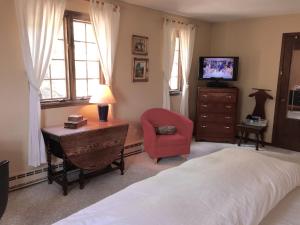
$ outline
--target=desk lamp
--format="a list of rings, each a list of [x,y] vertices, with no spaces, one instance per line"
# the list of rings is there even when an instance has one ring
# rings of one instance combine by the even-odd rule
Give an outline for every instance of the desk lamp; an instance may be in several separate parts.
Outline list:
[[[98,110],[99,120],[103,122],[107,122],[108,113],[109,109],[109,104],[112,104],[116,102],[114,97],[108,85],[99,85],[95,90],[95,91],[89,101],[91,103],[99,104],[98,105]]]

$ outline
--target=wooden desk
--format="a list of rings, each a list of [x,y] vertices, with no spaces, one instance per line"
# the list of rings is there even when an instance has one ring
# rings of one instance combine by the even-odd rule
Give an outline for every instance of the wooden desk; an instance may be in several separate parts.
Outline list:
[[[63,186],[63,194],[67,196],[68,190],[68,184],[69,184],[79,181],[80,187],[82,190],[84,187],[84,178],[93,175],[99,174],[99,171],[104,172],[114,169],[120,169],[123,176],[124,170],[124,145],[128,129],[128,123],[120,120],[112,120],[114,121],[102,122],[89,122],[86,126],[76,129],[67,129],[62,126],[43,128],[42,131],[45,141],[47,150],[48,172],[48,181],[50,184],[54,181]],[[51,158],[53,155],[63,160],[63,171],[55,172],[51,163]],[[68,181],[68,172],[75,169],[79,170],[79,178],[72,181]]]

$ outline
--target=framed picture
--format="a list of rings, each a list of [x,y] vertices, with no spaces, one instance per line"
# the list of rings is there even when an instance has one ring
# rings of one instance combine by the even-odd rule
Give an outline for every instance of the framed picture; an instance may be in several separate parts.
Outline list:
[[[134,58],[133,61],[133,82],[147,82],[148,80],[148,59],[142,58]]]
[[[141,55],[148,55],[148,37],[143,36],[133,35],[132,38],[132,54]]]

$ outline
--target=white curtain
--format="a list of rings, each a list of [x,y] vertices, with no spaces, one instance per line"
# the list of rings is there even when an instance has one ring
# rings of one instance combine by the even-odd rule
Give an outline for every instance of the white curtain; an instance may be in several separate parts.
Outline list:
[[[169,92],[170,88],[169,83],[171,76],[172,68],[174,59],[175,47],[177,31],[176,28],[176,24],[166,19],[164,20],[163,29],[163,108],[170,110],[170,96]]]
[[[189,96],[189,84],[188,84],[193,53],[196,29],[193,25],[189,24],[190,25],[182,25],[179,31],[180,45],[180,56],[182,68],[183,84],[182,91],[182,95],[180,107],[180,113],[187,117],[189,116],[189,110],[188,106]]]
[[[40,87],[49,64],[54,42],[57,38],[61,24],[65,8],[65,0],[15,0],[16,13],[20,35],[20,39],[26,73],[29,83],[29,129],[28,152],[28,164],[35,167],[46,162],[45,149],[44,141],[40,129],[40,115],[41,111],[40,106]]]
[[[91,0],[90,5],[90,18],[93,25],[98,46],[100,54],[100,61],[103,72],[105,78],[106,84],[111,85],[112,81],[112,76],[115,56],[119,29],[120,11],[120,7],[109,3],[98,2],[95,0]]]

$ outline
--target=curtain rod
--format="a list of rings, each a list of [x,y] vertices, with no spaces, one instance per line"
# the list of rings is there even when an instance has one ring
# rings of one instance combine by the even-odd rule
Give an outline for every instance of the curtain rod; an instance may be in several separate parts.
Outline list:
[[[177,23],[183,25],[193,25],[194,27],[198,27],[198,25],[194,24],[189,24],[176,19],[173,19],[164,17],[165,20],[173,23]]]
[[[119,5],[111,3],[106,2],[108,3],[106,4],[111,4],[116,7],[115,8],[115,9],[119,8]],[[96,3],[100,4],[100,2],[103,6],[105,3],[105,2],[97,0],[96,1]],[[85,0],[83,1],[91,2],[91,0]]]

